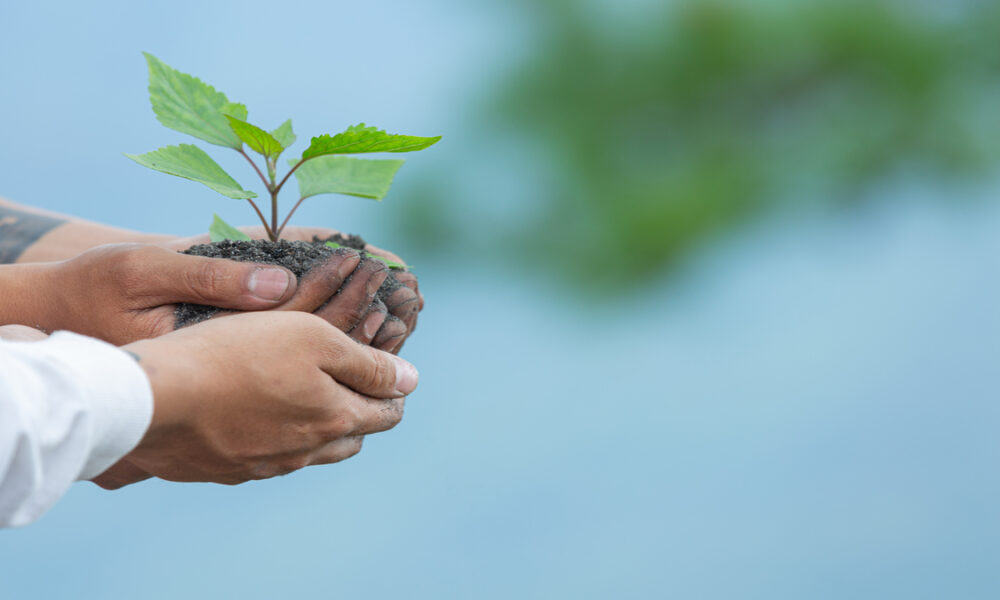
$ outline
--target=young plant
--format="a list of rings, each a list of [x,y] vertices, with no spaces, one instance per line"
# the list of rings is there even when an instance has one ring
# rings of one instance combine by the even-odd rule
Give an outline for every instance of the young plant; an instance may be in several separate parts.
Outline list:
[[[248,122],[246,106],[229,101],[225,95],[197,78],[173,69],[149,53],[144,53],[149,69],[149,94],[154,113],[163,125],[215,145],[234,149],[250,163],[264,185],[270,198],[270,219],[266,218],[256,202],[257,194],[242,187],[204,151],[190,143],[169,146],[141,155],[125,155],[146,167],[201,183],[229,198],[247,200],[261,221],[270,240],[277,241],[292,215],[306,198],[321,194],[341,194],[381,200],[387,193],[396,172],[404,161],[349,158],[343,155],[386,152],[410,152],[424,149],[436,143],[441,137],[421,137],[393,134],[360,123],[334,135],[324,134],[313,138],[301,157],[289,161],[289,170],[278,179],[278,158],[296,139],[290,119],[270,132]],[[300,199],[279,223],[278,196],[293,173],[298,183]],[[251,239],[216,216],[209,231],[212,240]],[[264,169],[246,152],[244,145],[263,158]]]

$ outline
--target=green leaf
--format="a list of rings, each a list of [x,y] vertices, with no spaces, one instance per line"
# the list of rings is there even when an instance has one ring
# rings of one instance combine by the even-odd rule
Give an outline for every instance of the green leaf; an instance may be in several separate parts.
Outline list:
[[[381,261],[391,268],[404,269],[412,268],[411,266],[396,262],[374,254],[369,252],[365,252],[365,255],[369,258]],[[334,249],[341,248],[341,245],[331,241],[326,241],[325,245]]]
[[[284,150],[284,146],[279,142],[268,132],[258,127],[236,117],[227,114],[225,116],[235,134],[253,150],[269,159],[273,159],[280,155]]]
[[[224,116],[232,116],[238,119],[245,121],[247,120],[248,112],[246,106],[240,103],[227,102],[222,108],[221,111]]]
[[[228,224],[216,214],[214,214],[212,223],[209,228],[209,233],[211,242],[216,242],[224,240],[247,241],[252,240],[248,235]]]
[[[391,268],[404,269],[408,269],[412,267],[385,258],[368,252],[366,252],[366,256],[369,258],[381,261]]]
[[[346,154],[384,152],[407,152],[421,150],[430,146],[440,140],[440,136],[434,137],[419,137],[387,133],[374,127],[367,127],[362,123],[333,136],[326,134],[312,138],[311,144],[302,155],[303,160],[319,156],[334,154]]]
[[[287,119],[281,126],[271,132],[271,135],[286,149],[292,145],[296,141],[297,137],[293,132],[291,119]]]
[[[253,192],[245,190],[214,161],[210,156],[198,147],[188,144],[163,147],[155,151],[140,155],[124,154],[129,158],[144,166],[169,174],[199,182],[228,197],[236,199],[248,199],[258,196]]]
[[[304,163],[294,172],[298,183],[301,197],[305,198],[320,194],[344,194],[380,200],[387,194],[396,172],[405,161],[401,160],[371,160],[332,156],[322,156]],[[293,167],[298,161],[293,160],[289,162]]]
[[[242,105],[229,102],[225,95],[197,78],[173,69],[149,53],[144,53],[149,69],[149,91],[151,104],[158,120],[165,126],[201,139],[212,144],[237,149],[242,149],[242,141],[231,129],[225,117],[229,114],[245,120],[247,116],[246,108]]]

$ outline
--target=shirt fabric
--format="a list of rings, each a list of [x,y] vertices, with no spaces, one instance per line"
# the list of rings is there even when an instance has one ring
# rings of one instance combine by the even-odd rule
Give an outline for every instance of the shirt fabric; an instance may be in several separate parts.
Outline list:
[[[138,445],[151,422],[153,407],[152,391],[144,370],[128,353],[102,341],[67,332],[57,332],[45,340],[33,342],[13,342],[0,340],[0,527],[22,526],[36,520],[62,497],[75,481],[90,479],[100,474]]]

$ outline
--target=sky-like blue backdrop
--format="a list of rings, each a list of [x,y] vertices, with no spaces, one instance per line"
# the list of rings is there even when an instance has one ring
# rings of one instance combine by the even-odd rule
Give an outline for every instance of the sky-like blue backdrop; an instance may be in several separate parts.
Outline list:
[[[574,303],[567,293],[507,266],[499,277],[460,259],[429,258],[417,267],[428,303],[415,336],[402,352],[422,370],[422,382],[397,430],[368,438],[364,451],[349,462],[237,487],[147,482],[111,494],[83,482],[36,525],[0,533],[0,598],[628,598],[777,599],[996,598],[1000,589],[1000,207],[993,200],[1000,192],[989,182],[958,189],[972,201],[956,208],[946,199],[957,189],[903,180],[879,190],[880,203],[848,214],[779,216],[758,223],[703,250],[672,277],[610,304]],[[193,184],[140,168],[121,156],[187,140],[155,122],[146,97],[144,50],[199,76],[248,106],[252,121],[270,127],[292,116],[300,140],[363,120],[400,133],[446,136],[438,147],[410,157],[384,204],[329,196],[307,202],[294,221],[358,231],[406,256],[380,220],[424,169],[481,179],[489,198],[523,204],[518,184],[465,161],[482,149],[462,144],[471,106],[486,100],[491,82],[534,47],[539,32],[502,3],[424,2],[174,2],[6,3],[0,11],[0,194],[17,201],[135,229],[191,235],[204,229],[214,211],[234,223],[250,223],[246,207]],[[221,161],[244,184],[253,182],[237,159]]]

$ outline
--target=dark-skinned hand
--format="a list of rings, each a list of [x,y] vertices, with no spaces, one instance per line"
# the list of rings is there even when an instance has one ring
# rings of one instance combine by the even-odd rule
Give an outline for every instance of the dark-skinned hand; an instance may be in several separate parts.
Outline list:
[[[277,310],[296,310],[315,313],[360,342],[391,352],[396,353],[416,327],[418,315],[424,304],[415,275],[408,271],[392,271],[402,286],[393,291],[385,303],[374,300],[375,294],[386,278],[388,271],[384,262],[360,257],[356,251],[341,248],[325,261],[314,266],[298,283],[296,294]],[[282,234],[282,238],[292,241],[311,241],[315,238],[324,239],[336,234],[335,230],[323,228],[289,227]],[[162,244],[168,249],[182,250],[196,244],[209,243],[208,234],[178,239]],[[366,251],[401,264],[405,264],[397,255],[368,244]],[[263,227],[245,227],[240,229],[256,240],[265,237]]]

